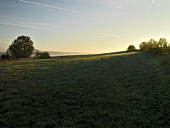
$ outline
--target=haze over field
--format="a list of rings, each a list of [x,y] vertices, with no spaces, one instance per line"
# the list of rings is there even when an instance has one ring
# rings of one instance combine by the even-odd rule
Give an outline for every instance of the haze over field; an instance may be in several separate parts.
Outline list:
[[[0,51],[5,51],[14,39],[19,35],[27,35],[31,37],[34,42],[35,46],[39,49],[47,51],[79,52],[88,53],[97,53],[106,52],[121,51],[126,49],[129,44],[133,44],[137,46],[143,41],[151,38],[158,39],[161,37],[165,37],[170,41],[170,19],[169,15],[170,9],[170,0],[101,0],[34,0],[0,0]]]

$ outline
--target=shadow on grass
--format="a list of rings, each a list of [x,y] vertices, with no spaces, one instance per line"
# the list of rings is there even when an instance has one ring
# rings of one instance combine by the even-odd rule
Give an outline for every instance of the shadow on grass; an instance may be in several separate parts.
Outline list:
[[[141,128],[152,127],[168,127],[169,123],[168,119],[170,114],[169,110],[170,106],[168,106],[170,93],[169,84],[163,79],[161,70],[157,70],[159,66],[157,60],[153,60],[152,57],[145,53],[120,53],[118,54],[111,54],[75,57],[57,58],[46,60],[34,60],[19,62],[4,63],[0,65],[0,121],[1,127],[48,127],[85,127],[95,127],[100,128],[104,127],[129,128],[137,127]]]

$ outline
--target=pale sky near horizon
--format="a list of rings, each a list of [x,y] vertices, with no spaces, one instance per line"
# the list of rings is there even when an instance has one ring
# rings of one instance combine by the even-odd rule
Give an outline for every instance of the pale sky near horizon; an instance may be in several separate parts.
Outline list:
[[[5,51],[15,38],[16,38],[20,35],[25,35],[30,36],[33,41],[36,48],[41,50],[71,52],[98,53],[120,51],[126,50],[126,49],[130,44],[134,44],[137,48],[141,42],[151,39],[157,40],[162,37],[170,41],[170,0],[0,0],[0,51]]]

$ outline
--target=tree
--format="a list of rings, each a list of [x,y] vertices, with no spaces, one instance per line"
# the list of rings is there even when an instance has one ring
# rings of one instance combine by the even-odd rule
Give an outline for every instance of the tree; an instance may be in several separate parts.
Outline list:
[[[130,45],[127,49],[128,52],[132,52],[137,51],[134,45]]]
[[[30,37],[26,36],[22,36],[24,35],[20,36],[12,42],[12,43],[9,47],[7,51],[7,53],[10,57],[15,58],[28,58],[32,55],[34,50],[33,43],[33,42]]]
[[[140,47],[140,50],[143,51],[149,51],[153,49],[154,48],[159,48],[158,42],[153,39],[150,39],[150,40],[146,42],[142,42],[139,47]]]
[[[34,58],[45,59],[51,58],[49,53],[47,52],[37,52],[39,51],[35,52]]]
[[[169,48],[167,40],[164,38],[160,38],[159,42],[158,42],[153,39],[150,40],[146,42],[142,42],[139,47],[140,47],[140,50],[143,51],[148,51],[154,54],[159,55],[167,54],[169,50]]]
[[[147,49],[147,43],[146,42],[142,42],[139,46],[141,51],[146,51]]]
[[[166,39],[164,38],[160,38],[159,42],[158,43],[159,47],[160,47],[163,48],[161,47],[167,48],[168,47],[168,43]]]

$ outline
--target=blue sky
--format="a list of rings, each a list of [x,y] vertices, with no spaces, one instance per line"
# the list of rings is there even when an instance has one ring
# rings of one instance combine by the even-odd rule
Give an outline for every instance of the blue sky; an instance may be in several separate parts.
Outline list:
[[[34,42],[35,48],[43,50],[49,50],[60,51],[94,53],[109,52],[125,50],[131,44],[138,46],[141,42],[153,38],[157,40],[162,37],[167,38],[170,42],[170,1],[168,0],[100,0],[0,0],[0,51],[7,49],[9,45],[17,36],[22,35],[27,35],[31,37]]]

